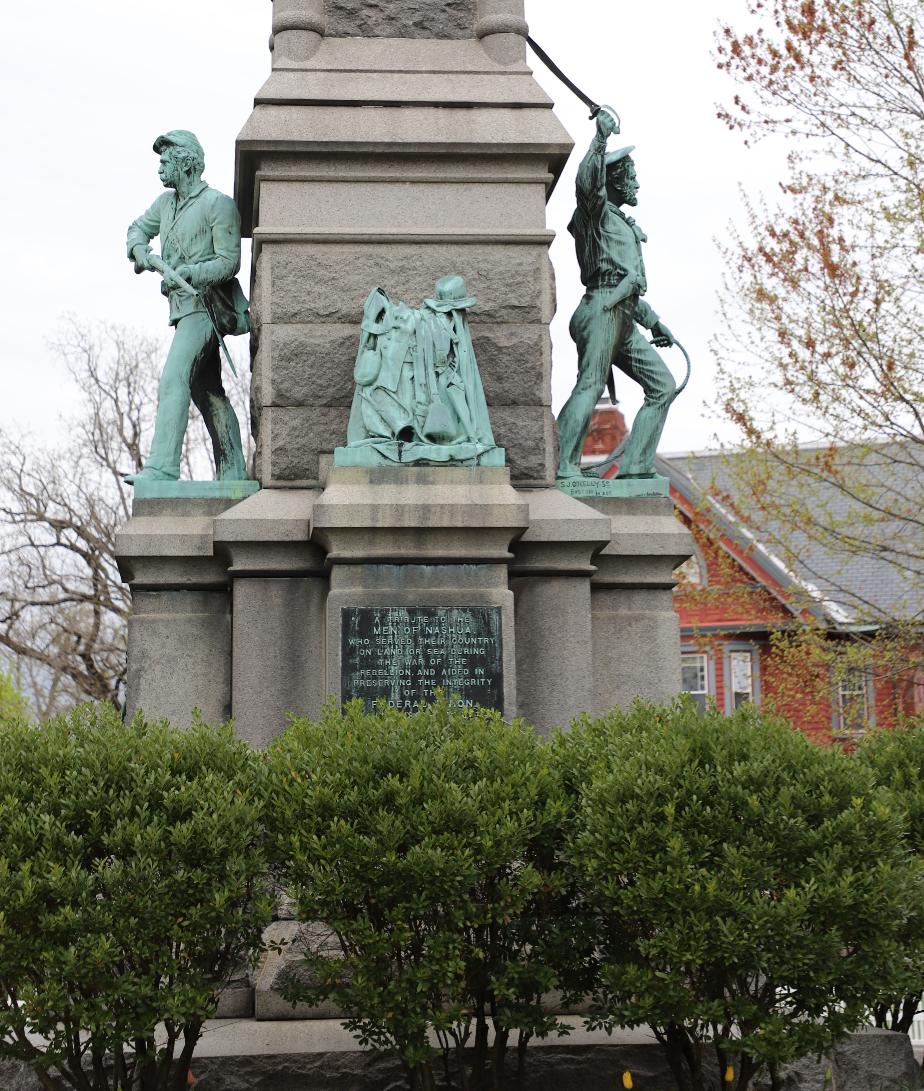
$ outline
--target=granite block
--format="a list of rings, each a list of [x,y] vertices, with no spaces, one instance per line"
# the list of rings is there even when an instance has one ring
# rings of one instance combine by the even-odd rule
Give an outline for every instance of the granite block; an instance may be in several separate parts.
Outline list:
[[[232,691],[236,733],[253,747],[264,747],[285,730],[289,713],[302,716],[318,716],[326,696],[323,652],[326,581],[317,577],[294,578],[261,578],[235,578],[233,593],[233,615],[234,619]]]
[[[132,594],[132,612],[128,628],[128,716],[140,710],[150,719],[166,719],[179,728],[188,727],[194,707],[200,709],[205,720],[216,724],[225,722],[231,715],[231,622],[229,597],[226,591],[136,591]]]
[[[553,481],[557,462],[557,438],[550,408],[543,406],[522,405],[508,406],[500,405],[491,408],[490,417],[496,443],[507,451],[507,463],[511,471],[511,478],[515,484],[527,482],[549,484]]]
[[[353,373],[359,337],[359,325],[320,323],[275,326],[267,343],[272,345],[272,366],[264,371],[269,380],[260,390],[261,404],[276,406],[350,406],[355,388]],[[489,407],[496,405],[549,405],[551,401],[551,344],[546,327],[541,324],[492,324],[475,320],[471,326],[473,341]]]
[[[313,323],[308,325],[274,327],[271,340],[272,348],[271,382],[264,392],[265,404],[279,406],[347,407],[351,405],[355,388],[353,373],[359,338],[359,325]]]
[[[473,323],[548,323],[554,312],[552,272],[547,247],[541,244],[503,245],[459,245],[451,242],[383,245],[356,243],[285,243],[264,244],[262,258],[269,258],[271,284],[269,310],[264,309],[264,320],[275,323],[337,323],[359,328],[363,305],[370,291],[381,284],[392,298],[416,306],[432,295],[436,280],[453,273],[464,276],[468,290],[479,300],[470,313]]]
[[[269,481],[279,482],[318,481],[320,468],[319,457],[322,451],[331,453],[346,441],[349,407],[317,407],[307,406],[298,408],[271,407],[264,410],[264,431],[268,427],[270,439],[268,452],[264,445],[259,469],[264,485]]]
[[[416,39],[427,38],[460,39],[473,38],[476,13],[476,0],[442,0],[438,3],[428,0],[327,0],[327,36],[332,38],[347,37]]]
[[[471,327],[472,337],[489,407],[526,405],[547,406],[551,404],[551,342],[547,328],[541,323],[494,324],[480,321],[475,310]]]
[[[450,235],[458,232],[493,237],[513,232],[543,231],[546,189],[543,175],[524,181],[503,179],[461,185],[457,179],[437,180],[431,177],[408,180],[379,175],[371,179],[344,177],[333,178],[279,175],[263,179],[260,196],[260,229],[265,232],[330,233],[363,236],[392,233],[427,231]]]

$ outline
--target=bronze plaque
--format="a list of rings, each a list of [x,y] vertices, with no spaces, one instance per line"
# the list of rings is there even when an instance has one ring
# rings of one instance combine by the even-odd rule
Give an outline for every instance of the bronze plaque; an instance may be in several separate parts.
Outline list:
[[[437,688],[460,699],[467,706],[481,705],[503,711],[503,657],[500,607],[481,606],[475,607],[350,607],[342,609],[341,700],[362,699],[369,710],[382,697],[392,707],[411,712],[421,704],[431,701]]]

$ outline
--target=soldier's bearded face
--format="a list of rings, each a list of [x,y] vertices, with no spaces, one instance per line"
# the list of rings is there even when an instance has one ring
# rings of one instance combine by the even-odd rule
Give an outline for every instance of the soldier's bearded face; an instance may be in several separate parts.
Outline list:
[[[640,187],[637,178],[634,163],[629,159],[619,171],[609,170],[607,177],[607,189],[609,200],[618,206],[625,205],[634,206],[638,204],[637,195]]]
[[[176,189],[179,181],[179,166],[175,157],[169,148],[161,154],[160,160],[159,175],[164,187]]]

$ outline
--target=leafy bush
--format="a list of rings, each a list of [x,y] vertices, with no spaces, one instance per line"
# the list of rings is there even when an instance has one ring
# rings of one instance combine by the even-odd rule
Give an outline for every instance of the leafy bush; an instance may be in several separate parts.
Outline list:
[[[878,783],[894,792],[907,817],[905,829],[907,847],[920,859],[924,859],[924,846],[921,833],[924,828],[924,721],[916,719],[893,731],[876,731],[866,736],[856,752],[856,759],[869,767]],[[905,951],[905,978],[901,988],[879,998],[872,1008],[877,1026],[885,1026],[907,1034],[919,1009],[924,988],[924,903],[916,903],[902,922],[901,937]]]
[[[702,715],[688,698],[660,708],[638,702],[632,712],[584,722],[556,741],[556,756],[575,803],[566,852],[597,931],[596,1027],[649,1025],[666,1052],[679,1089],[706,1091],[733,1065],[737,1090],[743,1091],[764,1063],[774,1072],[782,1061],[822,1050],[864,1022],[868,1003],[886,983],[901,980],[900,922],[921,893],[920,876],[902,843],[903,814],[876,785],[869,770],[839,751],[818,749],[787,725],[746,706],[727,719],[713,709]]]
[[[264,893],[265,877],[257,758],[225,728],[214,729],[197,722],[185,733],[138,718],[126,726],[109,705],[83,707],[42,727],[10,722],[0,724],[0,1056],[30,1062],[46,1087],[102,1091],[140,1087],[143,1091],[185,1089],[188,1066],[203,1025],[231,971],[257,951],[272,907]]]
[[[25,717],[27,710],[25,701],[10,674],[0,669],[0,721]]]
[[[328,706],[319,722],[296,721],[271,749],[269,757],[274,782],[272,823],[283,884],[296,901],[301,921],[320,922],[335,937],[341,958],[332,958],[322,945],[304,951],[307,983],[289,985],[291,1000],[333,998],[349,1016],[347,1023],[363,1044],[401,1057],[412,1089],[434,1088],[432,1031],[441,1045],[448,1082],[452,1057],[462,1087],[481,1087],[500,1077],[510,1033],[518,1030],[521,1047],[532,1034],[547,1034],[558,1025],[543,1012],[541,996],[556,984],[551,955],[565,943],[566,895],[554,854],[563,811],[546,751],[524,723],[508,724],[494,711],[468,710],[442,699],[410,716],[384,708],[370,715],[355,701],[342,712]],[[462,1049],[473,1046],[471,1075],[462,1062]],[[489,1049],[489,1015],[499,1032]]]

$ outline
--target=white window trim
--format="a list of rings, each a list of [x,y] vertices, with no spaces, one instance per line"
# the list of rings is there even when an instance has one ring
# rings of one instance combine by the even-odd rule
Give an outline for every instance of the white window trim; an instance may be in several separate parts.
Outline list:
[[[723,675],[725,683],[725,712],[730,715],[734,710],[731,674],[731,653],[736,652],[749,652],[751,656],[752,702],[755,707],[759,707],[761,703],[760,651],[758,645],[746,642],[728,642],[723,647]]]
[[[866,731],[859,731],[844,726],[841,716],[841,697],[840,680],[835,677],[832,681],[832,713],[831,720],[833,737],[837,739],[851,740],[862,738]],[[854,668],[862,671],[864,679],[867,716],[866,721],[868,728],[875,728],[876,722],[875,688],[871,669],[866,668]]]
[[[709,700],[715,701],[716,691],[715,662],[714,655],[709,652],[704,651],[700,648],[692,645],[681,644],[681,656],[688,655],[697,655],[704,656],[706,660],[706,682],[707,690],[706,694],[707,704]]]
[[[694,590],[703,589],[707,589],[709,585],[708,570],[706,564],[705,558],[699,546],[694,542],[692,546],[692,556],[697,562],[701,579],[699,583],[688,585]],[[680,587],[679,580],[674,587]],[[690,651],[686,654],[692,654]]]

